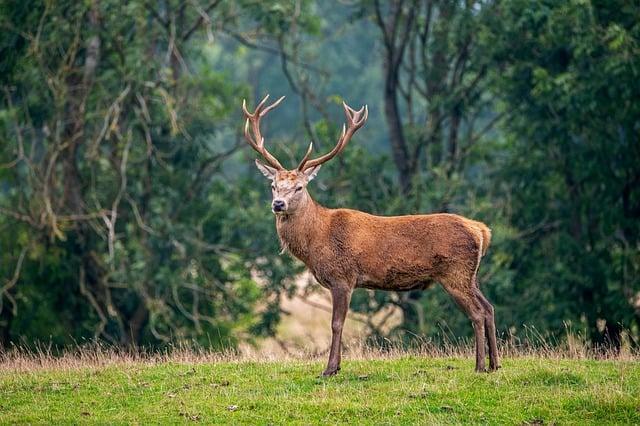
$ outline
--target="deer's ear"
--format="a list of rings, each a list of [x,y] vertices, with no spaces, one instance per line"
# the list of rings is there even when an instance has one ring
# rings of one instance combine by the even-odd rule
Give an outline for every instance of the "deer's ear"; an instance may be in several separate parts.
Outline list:
[[[303,172],[305,174],[307,181],[308,182],[314,179],[319,171],[321,167],[321,165],[317,165],[308,169]]]
[[[256,159],[255,163],[257,167],[264,176],[271,180],[274,180],[276,176],[277,171],[278,170],[274,168],[266,165]]]

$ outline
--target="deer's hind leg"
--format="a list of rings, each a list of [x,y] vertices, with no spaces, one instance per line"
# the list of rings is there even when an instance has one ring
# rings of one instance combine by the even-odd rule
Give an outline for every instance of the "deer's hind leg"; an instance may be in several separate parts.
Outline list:
[[[485,362],[485,308],[476,295],[473,288],[466,286],[462,287],[448,284],[446,281],[442,283],[445,289],[453,298],[458,305],[469,318],[474,329],[476,362],[475,369],[478,373],[486,371]]]
[[[489,350],[489,371],[495,371],[500,368],[497,344],[494,309],[493,305],[487,300],[478,287],[476,287],[475,290],[476,296],[485,309],[485,329]]]

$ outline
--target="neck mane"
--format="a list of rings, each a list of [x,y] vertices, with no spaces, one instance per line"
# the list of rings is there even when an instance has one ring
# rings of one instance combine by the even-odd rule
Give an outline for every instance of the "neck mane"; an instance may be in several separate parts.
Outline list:
[[[276,228],[280,239],[283,252],[288,251],[305,263],[309,263],[310,255],[309,247],[317,234],[322,231],[325,223],[324,219],[329,209],[322,206],[313,200],[309,194],[307,194],[307,199],[304,204],[298,207],[294,213],[276,216]]]

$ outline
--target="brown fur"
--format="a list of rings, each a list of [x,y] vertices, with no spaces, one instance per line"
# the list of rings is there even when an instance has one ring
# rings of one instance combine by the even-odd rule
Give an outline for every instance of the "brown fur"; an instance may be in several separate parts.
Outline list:
[[[440,214],[386,217],[376,216],[350,209],[327,209],[312,201],[302,210],[290,215],[279,215],[277,221],[277,231],[284,246],[295,256],[303,261],[321,283],[338,280],[360,287],[384,290],[400,290],[410,288],[432,280],[442,282],[460,276],[472,277],[477,266],[478,250],[482,249],[482,255],[486,254],[490,232],[486,225],[454,214]]]

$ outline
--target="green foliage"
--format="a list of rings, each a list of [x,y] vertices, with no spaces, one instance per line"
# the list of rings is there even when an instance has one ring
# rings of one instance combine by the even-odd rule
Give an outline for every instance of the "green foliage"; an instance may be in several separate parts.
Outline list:
[[[59,345],[96,337],[116,343],[151,346],[187,340],[217,347],[230,347],[257,334],[271,333],[277,322],[280,283],[296,269],[276,258],[275,242],[261,245],[252,232],[264,232],[269,218],[255,209],[242,210],[247,194],[254,182],[245,180],[239,185],[223,174],[223,163],[234,159],[239,94],[246,93],[246,86],[232,80],[227,73],[210,68],[210,50],[192,33],[202,25],[202,12],[192,5],[169,1],[164,5],[133,2],[123,7],[117,2],[30,2],[3,6],[0,22],[7,30],[0,40],[2,59],[5,106],[0,111],[2,138],[0,187],[1,224],[0,261],[3,280],[1,290],[0,342],[45,340]],[[208,13],[232,26],[238,11],[257,26],[272,18],[272,7],[250,2],[241,6],[225,4]],[[282,5],[278,19],[270,21],[264,35],[288,29],[291,5]],[[264,283],[253,280],[265,270],[268,276]],[[256,314],[258,303],[267,311],[262,315]],[[258,226],[243,233],[247,222]]]
[[[485,41],[493,46],[493,55],[502,72],[495,79],[496,90],[504,99],[503,108],[514,112],[504,126],[512,158],[497,177],[512,184],[509,222],[521,232],[510,244],[514,257],[509,263],[517,272],[511,293],[526,296],[521,299],[510,297],[513,311],[523,311],[518,322],[530,321],[545,329],[559,329],[565,320],[585,327],[595,341],[607,338],[617,341],[621,327],[638,330],[638,314],[635,300],[640,289],[638,269],[640,194],[638,190],[640,155],[637,135],[640,124],[638,55],[640,51],[640,26],[636,9],[625,3],[567,2],[560,4],[514,2],[503,6],[501,19],[493,21]],[[532,319],[528,308],[533,303],[544,308]]]
[[[110,0],[78,2],[4,1],[0,6],[0,74],[2,78],[0,124],[0,342],[46,340],[60,345],[96,337],[118,343],[156,346],[183,340],[221,348],[273,334],[281,316],[280,297],[294,292],[294,279],[304,266],[281,251],[268,205],[268,186],[253,166],[254,152],[242,152],[240,99],[250,103],[267,93],[289,97],[265,125],[269,148],[288,165],[298,161],[310,137],[320,152],[326,152],[339,137],[342,97],[354,106],[368,103],[371,118],[340,157],[325,165],[309,191],[321,204],[389,215],[449,211],[484,221],[493,229],[492,244],[480,270],[483,290],[494,304],[501,335],[517,336],[526,324],[557,336],[569,325],[586,332],[594,342],[619,342],[623,328],[636,340],[640,332],[638,301],[640,290],[640,88],[639,5],[626,1],[394,2],[379,3],[389,13],[400,3],[400,25],[408,25],[410,13],[416,13],[398,75],[399,113],[410,165],[404,171],[390,153],[393,143],[386,111],[390,99],[385,92],[385,45],[371,0],[353,3],[222,1],[203,11],[196,2],[156,1],[122,3]],[[443,291],[436,289],[422,293],[355,292],[351,308],[370,315],[391,305],[401,310],[403,322],[396,329],[370,329],[372,335],[450,339],[470,335],[472,327]],[[400,185],[406,173],[411,185]],[[91,44],[99,39],[97,56]]]

